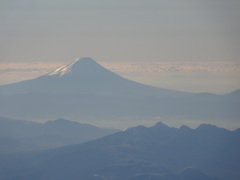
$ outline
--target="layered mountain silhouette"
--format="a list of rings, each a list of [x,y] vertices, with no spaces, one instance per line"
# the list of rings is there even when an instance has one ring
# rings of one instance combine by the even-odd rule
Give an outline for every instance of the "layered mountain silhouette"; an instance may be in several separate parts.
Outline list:
[[[1,116],[31,120],[38,119],[57,119],[61,117],[74,120],[85,119],[92,120],[107,119],[113,121],[117,119],[135,119],[144,118],[150,120],[157,117],[168,119],[176,119],[179,117],[183,119],[214,120],[237,122],[239,121],[240,113],[239,109],[240,105],[240,91],[236,91],[225,95],[216,95],[208,93],[193,93],[176,91],[145,85],[126,79],[106,69],[90,58],[81,58],[52,72],[34,79],[6,85],[0,86],[0,114]]]
[[[7,118],[0,117],[0,153],[5,153],[27,151],[38,150],[54,148],[68,145],[73,144],[77,144],[102,137],[118,131],[113,129],[100,128],[90,125],[71,121],[63,119],[53,120],[42,123],[20,120],[15,120]]]
[[[160,122],[153,126],[148,128],[144,126],[140,126],[132,128],[95,140],[78,145],[74,145],[43,152],[0,155],[0,178],[7,180],[28,180],[32,179],[39,180],[54,180],[69,179],[73,180],[77,179],[100,180],[104,179],[109,180],[180,180],[238,180],[240,177],[239,167],[240,168],[240,130],[231,131],[208,124],[201,124],[197,129],[192,129],[186,126],[179,128],[172,128]]]

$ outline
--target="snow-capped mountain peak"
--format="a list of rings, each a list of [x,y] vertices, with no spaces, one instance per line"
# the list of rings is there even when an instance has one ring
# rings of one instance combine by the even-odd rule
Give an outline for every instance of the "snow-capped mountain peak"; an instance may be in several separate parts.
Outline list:
[[[84,57],[82,58],[78,58],[75,60],[69,63],[68,64],[56,69],[48,74],[48,76],[56,76],[61,77],[65,75],[73,74],[77,74],[78,73],[84,69],[85,72],[88,69],[89,72],[89,68],[93,68],[95,66],[96,68],[96,65],[99,66],[94,60],[88,57]]]
[[[76,62],[80,59],[76,59],[76,60],[66,65],[56,69],[56,70],[53,71],[48,74],[49,76],[58,75],[61,77],[62,76],[65,74],[67,74],[71,72],[71,68],[75,62]]]

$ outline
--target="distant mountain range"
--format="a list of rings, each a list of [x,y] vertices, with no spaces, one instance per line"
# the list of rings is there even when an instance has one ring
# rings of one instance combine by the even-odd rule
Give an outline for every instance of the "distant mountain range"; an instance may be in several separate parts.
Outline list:
[[[240,180],[240,130],[231,131],[208,124],[201,124],[198,128],[194,129],[184,126],[177,128],[171,128],[160,122],[153,126],[148,128],[144,126],[140,126],[132,128],[95,140],[78,145],[73,145],[51,150],[38,152],[8,154],[0,155],[0,179],[9,180],[59,180],[68,179],[75,180],[79,179],[94,180],[193,180]]]
[[[108,135],[112,133],[117,132],[117,130],[111,129],[99,128],[91,125],[85,124],[81,124],[77,122],[69,121],[64,119],[60,119],[51,121],[47,121],[46,123],[39,123],[27,121],[19,120],[15,120],[7,118],[0,117],[0,153],[19,152],[23,151],[27,151],[47,149],[73,144],[77,144],[102,137]]]
[[[224,95],[216,95],[208,93],[193,93],[176,91],[145,85],[126,79],[106,69],[90,58],[81,58],[52,72],[34,79],[6,85],[0,86],[0,115],[6,117],[20,119],[35,120],[57,119],[60,117],[75,120],[107,120],[115,121],[117,119],[138,119],[143,118],[149,120],[159,118],[164,119],[176,119],[180,118],[190,120],[213,120],[229,122],[239,122],[240,113],[239,109],[240,105],[240,90]]]

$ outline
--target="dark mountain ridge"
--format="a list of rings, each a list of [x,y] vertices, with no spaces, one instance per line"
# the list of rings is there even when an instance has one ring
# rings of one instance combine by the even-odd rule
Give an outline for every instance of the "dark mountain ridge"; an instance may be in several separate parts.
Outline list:
[[[45,180],[49,179],[53,180],[58,179],[83,179],[94,180],[98,179],[115,180],[131,180],[138,179],[154,180],[158,179],[165,180],[218,180],[218,178],[222,180],[238,180],[240,176],[239,170],[240,166],[240,136],[239,131],[231,131],[211,125],[202,125],[195,129],[184,126],[180,128],[171,128],[159,122],[157,125],[147,128],[143,126],[132,128],[95,140],[78,145],[72,145],[61,148],[29,154],[14,154],[6,156],[0,156],[0,164],[1,170],[0,177],[6,180],[25,179],[37,179]],[[6,163],[11,169],[7,168]]]

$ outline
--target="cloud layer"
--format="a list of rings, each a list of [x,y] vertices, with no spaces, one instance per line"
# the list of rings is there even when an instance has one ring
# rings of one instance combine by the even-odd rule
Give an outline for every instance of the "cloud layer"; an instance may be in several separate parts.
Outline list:
[[[226,93],[240,88],[240,63],[222,62],[183,62],[100,62],[100,64],[114,72],[115,72],[124,77],[138,82],[166,88],[187,91],[200,92],[205,91],[219,93]],[[0,84],[4,84],[11,83],[27,79],[31,79],[50,72],[55,69],[65,64],[61,62],[36,62],[34,63],[18,62],[16,63],[0,63]]]

